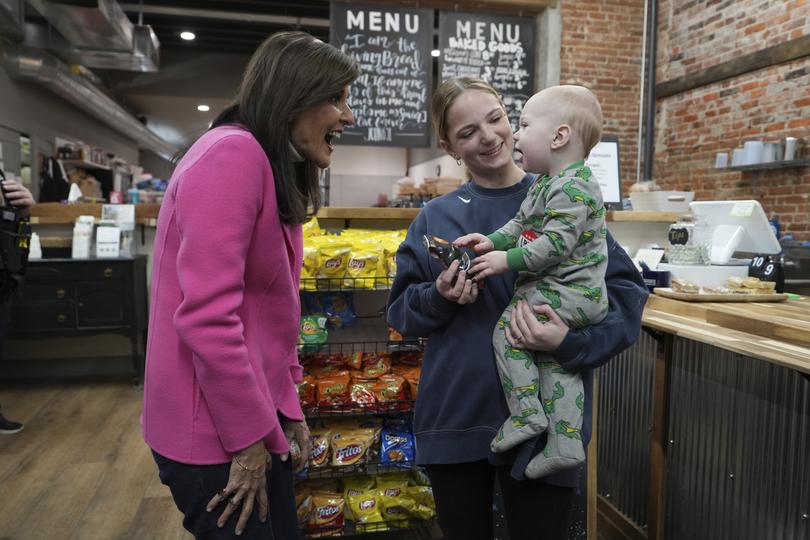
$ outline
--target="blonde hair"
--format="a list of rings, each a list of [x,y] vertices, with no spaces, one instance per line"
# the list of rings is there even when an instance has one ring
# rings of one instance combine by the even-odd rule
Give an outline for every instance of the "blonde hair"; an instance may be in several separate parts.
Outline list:
[[[468,90],[477,90],[489,93],[495,97],[505,112],[507,111],[500,94],[487,82],[481,79],[466,77],[453,77],[442,82],[433,94],[431,110],[432,123],[437,140],[448,140],[447,112],[459,96]]]
[[[591,150],[601,139],[603,123],[602,109],[595,94],[586,87],[574,85],[560,85],[547,88],[540,92],[544,97],[553,101],[554,109],[560,121],[570,125],[573,132],[577,134],[583,144],[585,156],[589,154]]]

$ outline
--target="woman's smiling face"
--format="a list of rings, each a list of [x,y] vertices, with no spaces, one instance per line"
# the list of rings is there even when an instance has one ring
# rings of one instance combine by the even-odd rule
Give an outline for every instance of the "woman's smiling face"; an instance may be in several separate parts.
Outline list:
[[[339,138],[346,126],[354,124],[355,119],[347,102],[349,94],[349,89],[347,85],[340,94],[303,112],[294,120],[291,130],[291,142],[298,153],[303,157],[313,162],[321,169],[328,168],[331,162],[331,156],[334,149],[332,142]]]
[[[447,111],[447,141],[439,141],[442,148],[452,154],[457,154],[471,172],[495,170],[503,168],[512,162],[513,142],[512,130],[505,111],[497,98],[491,93],[470,88],[459,95]]]

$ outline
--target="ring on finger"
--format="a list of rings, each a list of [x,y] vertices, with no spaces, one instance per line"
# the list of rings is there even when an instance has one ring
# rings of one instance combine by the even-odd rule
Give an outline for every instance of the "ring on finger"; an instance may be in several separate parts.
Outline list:
[[[218,492],[218,495],[223,499],[229,499],[229,495],[230,495],[227,491],[225,487]]]

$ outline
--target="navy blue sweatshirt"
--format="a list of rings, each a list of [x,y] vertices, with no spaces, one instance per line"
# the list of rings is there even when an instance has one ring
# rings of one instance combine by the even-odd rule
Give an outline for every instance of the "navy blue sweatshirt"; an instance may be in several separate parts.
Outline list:
[[[494,231],[513,218],[535,177],[527,174],[519,183],[506,188],[488,189],[469,182],[454,192],[430,201],[416,217],[396,255],[397,272],[389,299],[387,322],[406,336],[427,338],[414,419],[418,463],[422,465],[471,462],[490,458],[490,441],[509,414],[498,378],[492,343],[492,335],[496,322],[512,297],[516,273],[488,277],[475,303],[462,305],[443,299],[434,283],[443,269],[440,262],[430,257],[421,240],[423,234],[429,234],[451,241],[464,234],[473,232],[488,233]],[[592,370],[631,345],[640,333],[642,311],[648,296],[641,277],[622,248],[608,235],[609,260],[606,278],[611,311],[601,323],[578,330],[571,330],[553,355],[566,369],[579,371],[582,375],[586,398],[583,434],[585,444],[590,439],[591,427]],[[576,486],[578,472],[572,471],[545,480],[550,483],[566,486]]]

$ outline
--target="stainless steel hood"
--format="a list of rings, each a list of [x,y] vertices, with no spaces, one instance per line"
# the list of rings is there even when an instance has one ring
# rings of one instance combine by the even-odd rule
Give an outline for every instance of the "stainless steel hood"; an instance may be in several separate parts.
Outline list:
[[[150,150],[170,160],[176,153],[178,149],[149,130],[131,114],[84,77],[74,74],[68,66],[46,51],[24,47],[8,47],[5,52],[3,62],[7,72],[13,78],[39,83],[97,119],[137,142],[139,147]]]
[[[0,0],[0,36],[5,36],[16,42],[22,41],[24,37],[24,0]]]
[[[147,25],[133,25],[120,6],[115,0],[28,0],[68,42],[68,47],[52,46],[56,53],[67,61],[94,68],[147,72],[158,72],[160,43],[151,27]]]
[[[68,1],[50,0],[28,0],[31,5],[75,47],[88,49],[128,51],[132,48],[133,25],[115,0]]]

